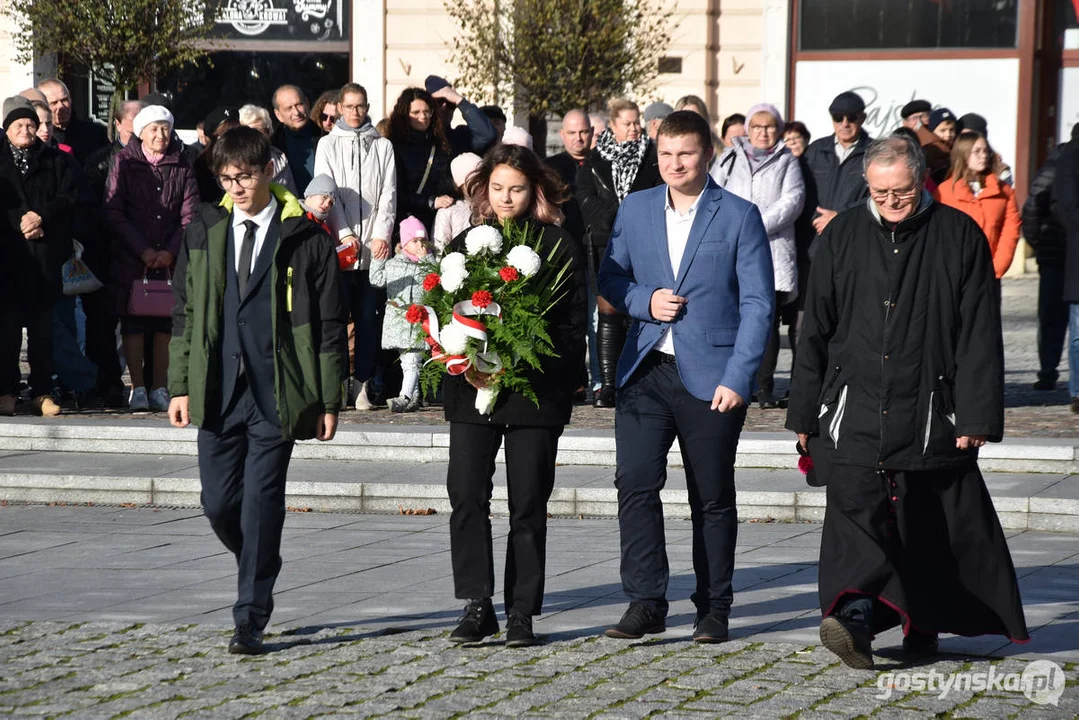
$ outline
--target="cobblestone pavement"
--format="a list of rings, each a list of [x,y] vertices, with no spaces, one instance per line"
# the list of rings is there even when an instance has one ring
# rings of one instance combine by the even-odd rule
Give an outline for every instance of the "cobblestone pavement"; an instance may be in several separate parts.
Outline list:
[[[460,603],[452,599],[445,516],[403,517],[290,513],[286,522],[283,569],[266,655],[244,659],[226,655],[235,567],[197,511],[143,508],[0,506],[0,717],[146,718],[254,718],[367,717],[420,718],[863,718],[1058,718],[1079,716],[1079,569],[1075,536],[1029,533],[1009,534],[1033,639],[1027,646],[1003,645],[1001,639],[942,638],[942,654],[928,662],[914,662],[900,653],[895,629],[877,639],[875,671],[850,671],[816,643],[815,563],[820,526],[743,524],[739,532],[731,642],[699,647],[689,641],[692,581],[688,523],[668,523],[672,606],[666,633],[642,642],[621,642],[597,636],[624,608],[617,580],[617,523],[610,521],[551,521],[546,609],[536,625],[546,644],[532,649],[506,649],[500,638],[464,649],[446,642]],[[1016,684],[1033,659],[1056,661],[1066,682],[1055,704],[1035,704]],[[504,556],[504,519],[495,518],[496,559]],[[974,690],[980,680],[991,679],[990,690]]]
[[[1079,417],[1069,412],[1067,386],[1067,361],[1066,354],[1060,366],[1061,375],[1056,392],[1038,392],[1031,388],[1039,367],[1036,342],[1037,275],[1006,279],[1003,284],[1004,308],[1004,331],[1006,362],[1006,436],[1011,437],[1071,437],[1079,435]],[[347,411],[341,415],[341,422],[407,425],[437,425],[443,423],[442,408],[434,407],[407,414],[392,414],[384,408],[368,412]],[[576,429],[614,429],[614,409],[597,409],[581,402],[574,409],[571,426]],[[745,428],[747,432],[782,431],[786,412],[782,409],[762,410],[754,406],[748,410]],[[781,351],[777,375],[777,393],[782,394],[788,389],[791,357],[788,349]],[[151,423],[163,420],[163,414],[83,413],[79,417],[91,418],[107,416],[144,419]],[[29,413],[29,408],[21,408],[20,413]]]

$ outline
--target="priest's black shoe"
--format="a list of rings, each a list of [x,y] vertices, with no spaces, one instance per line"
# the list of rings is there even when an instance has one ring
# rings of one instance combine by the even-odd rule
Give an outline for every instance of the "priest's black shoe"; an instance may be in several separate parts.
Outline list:
[[[937,654],[939,646],[939,639],[937,633],[924,633],[912,630],[903,640],[903,649],[905,653],[917,656],[929,656]]]
[[[250,623],[242,623],[236,627],[233,635],[229,643],[228,650],[229,654],[252,655],[263,653],[263,633]]]
[[[449,640],[455,644],[476,643],[500,631],[490,598],[471,600],[464,610],[464,614],[458,625],[450,635]]]
[[[830,615],[822,621],[820,628],[820,638],[823,645],[839,657],[847,666],[857,669],[872,669],[874,665],[871,644],[871,637],[867,627],[862,624],[839,618]]]
[[[532,646],[539,643],[533,631],[531,616],[512,611],[507,615],[506,626],[506,647],[515,648]]]
[[[638,639],[647,634],[656,634],[665,632],[665,619],[646,604],[634,602],[628,608],[617,625],[606,630],[605,636],[618,639]]]
[[[694,625],[693,640],[700,644],[710,644],[726,642],[729,638],[728,629],[728,619],[726,615],[718,613],[698,614]]]

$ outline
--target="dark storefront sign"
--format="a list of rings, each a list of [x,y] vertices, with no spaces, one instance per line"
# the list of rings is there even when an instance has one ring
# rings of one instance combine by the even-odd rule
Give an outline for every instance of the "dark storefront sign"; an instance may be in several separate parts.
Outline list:
[[[801,51],[835,51],[908,49],[1013,48],[1017,46],[1019,0],[803,0],[801,4],[799,40]]]
[[[215,22],[215,35],[234,40],[281,40],[306,41],[347,40],[349,35],[351,0],[222,0]]]

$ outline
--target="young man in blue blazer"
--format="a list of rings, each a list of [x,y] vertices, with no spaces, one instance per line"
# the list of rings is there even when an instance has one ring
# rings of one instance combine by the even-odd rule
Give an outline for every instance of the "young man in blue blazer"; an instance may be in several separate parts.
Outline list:
[[[598,277],[600,294],[631,318],[632,325],[617,371],[616,444],[622,583],[631,604],[619,623],[605,632],[608,637],[631,639],[665,631],[669,569],[666,555],[660,492],[665,485],[667,453],[677,437],[685,466],[693,526],[693,561],[697,584],[692,598],[697,609],[693,639],[701,643],[727,640],[737,526],[734,475],[736,449],[754,379],[766,347],[774,310],[773,271],[768,237],[756,206],[720,188],[706,173],[714,153],[707,121],[690,111],[669,114],[660,127],[657,138],[659,167],[665,185],[629,195],[621,206]]]

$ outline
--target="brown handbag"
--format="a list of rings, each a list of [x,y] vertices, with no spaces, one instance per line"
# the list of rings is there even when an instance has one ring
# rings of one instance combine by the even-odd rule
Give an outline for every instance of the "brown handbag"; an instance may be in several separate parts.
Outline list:
[[[166,279],[149,279],[145,269],[143,277],[133,281],[128,306],[128,314],[132,316],[147,317],[167,317],[171,316],[174,300],[171,273],[166,269]]]

